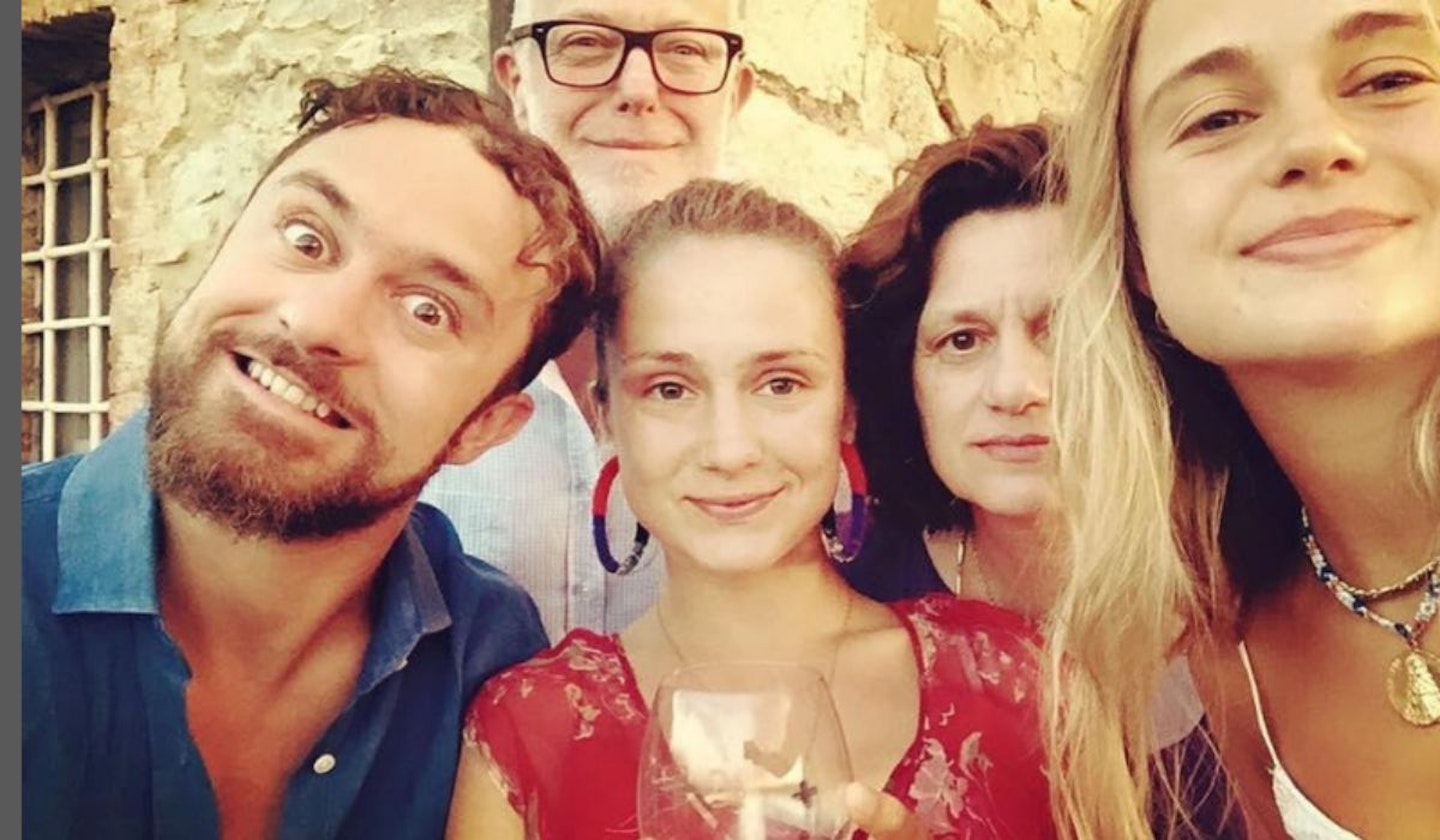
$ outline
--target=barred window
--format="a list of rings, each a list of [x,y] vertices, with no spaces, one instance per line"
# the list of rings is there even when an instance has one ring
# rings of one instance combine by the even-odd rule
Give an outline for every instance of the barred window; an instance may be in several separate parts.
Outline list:
[[[106,198],[107,156],[105,126],[106,86],[99,82],[40,97],[27,108],[22,157],[21,352],[22,462],[44,460],[93,448],[108,431],[107,345],[110,323],[108,307],[110,272]]]

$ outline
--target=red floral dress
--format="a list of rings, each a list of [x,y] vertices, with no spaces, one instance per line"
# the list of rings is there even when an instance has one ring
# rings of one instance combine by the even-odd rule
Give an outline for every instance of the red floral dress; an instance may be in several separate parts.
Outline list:
[[[1044,773],[1036,699],[1036,631],[1023,617],[991,605],[943,593],[889,605],[909,633],[920,676],[920,713],[916,736],[888,779],[885,790],[913,809],[936,838],[1047,838],[1055,836]],[[560,840],[591,838],[639,838],[634,791],[647,709],[618,638],[576,629],[549,650],[490,679],[471,703],[466,718],[465,739],[486,753],[511,804],[523,818],[532,837]]]

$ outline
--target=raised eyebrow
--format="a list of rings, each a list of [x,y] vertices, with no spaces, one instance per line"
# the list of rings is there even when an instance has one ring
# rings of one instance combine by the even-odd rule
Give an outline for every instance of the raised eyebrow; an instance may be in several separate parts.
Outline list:
[[[432,257],[423,264],[426,272],[434,275],[461,291],[479,299],[483,306],[486,318],[493,318],[495,308],[494,301],[478,279],[450,261],[439,257]]]
[[[1256,63],[1253,53],[1247,49],[1236,47],[1222,47],[1205,53],[1190,61],[1163,80],[1149,96],[1142,109],[1142,119],[1147,118],[1164,95],[1187,81],[1201,76],[1244,73],[1254,70]]]
[[[284,175],[278,182],[281,187],[297,187],[311,191],[317,194],[348,222],[353,220],[356,213],[354,204],[334,182],[314,170],[302,170]]]
[[[1337,43],[1350,42],[1374,35],[1384,31],[1398,29],[1415,29],[1423,31],[1428,29],[1427,21],[1422,15],[1407,13],[1383,11],[1364,11],[1347,17],[1333,27],[1330,34],[1331,40]]]

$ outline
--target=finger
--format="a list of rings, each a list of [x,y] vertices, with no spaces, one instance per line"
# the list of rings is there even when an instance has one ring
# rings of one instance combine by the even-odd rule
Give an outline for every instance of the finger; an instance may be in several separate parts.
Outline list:
[[[851,783],[846,789],[846,803],[853,822],[876,840],[924,840],[929,836],[911,812],[896,798],[882,792],[875,791],[859,783]]]

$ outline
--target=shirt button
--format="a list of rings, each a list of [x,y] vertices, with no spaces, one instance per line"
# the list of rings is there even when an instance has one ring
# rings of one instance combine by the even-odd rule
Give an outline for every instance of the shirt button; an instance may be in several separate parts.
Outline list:
[[[316,774],[322,775],[327,774],[333,770],[336,765],[336,759],[332,754],[326,753],[318,757],[313,763],[312,768]]]

